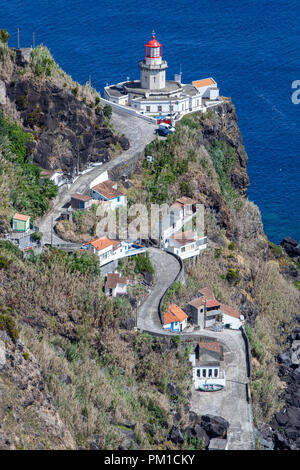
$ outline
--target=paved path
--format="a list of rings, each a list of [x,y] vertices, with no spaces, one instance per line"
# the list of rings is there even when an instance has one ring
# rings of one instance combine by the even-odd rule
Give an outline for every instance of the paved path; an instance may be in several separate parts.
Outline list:
[[[226,385],[225,389],[219,392],[203,392],[192,390],[191,409],[201,415],[210,414],[221,416],[228,420],[230,424],[228,435],[228,446],[230,450],[248,450],[253,449],[253,433],[251,411],[246,395],[246,384],[248,383],[246,357],[245,345],[240,331],[229,330],[225,329],[221,332],[215,332],[208,330],[198,330],[180,333],[182,337],[196,342],[202,336],[218,339],[224,345],[225,357]],[[151,247],[149,251],[156,274],[154,286],[150,294],[138,310],[138,328],[149,332],[163,334],[167,336],[173,334],[163,330],[159,317],[158,310],[159,302],[166,289],[172,285],[180,269],[178,261],[171,254]]]
[[[154,286],[150,294],[139,308],[138,311],[138,328],[142,330],[147,330],[151,332],[163,333],[158,311],[159,302],[163,294],[166,290],[174,281],[180,270],[180,265],[176,258],[165,251],[155,248],[150,248],[148,249],[155,272]]]
[[[191,410],[201,415],[206,414],[219,415],[226,419],[230,424],[228,432],[228,450],[249,450],[253,449],[253,431],[251,409],[247,401],[246,390],[246,385],[248,381],[246,363],[246,358],[245,345],[240,331],[226,330],[219,333],[205,331],[203,335],[213,337],[219,340],[224,346],[225,353],[224,357],[226,376],[226,386],[222,391],[216,392],[203,392],[192,389]]]
[[[156,126],[142,119],[120,112],[113,111],[111,120],[116,130],[120,133],[126,135],[130,142],[130,148],[117,157],[102,165],[94,168],[80,177],[68,188],[62,187],[58,195],[54,201],[52,209],[42,218],[35,223],[43,234],[43,244],[47,243],[51,243],[51,235],[52,217],[55,225],[56,219],[60,216],[64,205],[70,201],[71,194],[78,192],[85,193],[89,188],[90,183],[99,175],[105,171],[109,171],[120,164],[128,162],[139,153],[144,151],[145,146],[154,139]],[[58,245],[66,242],[53,233],[52,240],[54,245]]]

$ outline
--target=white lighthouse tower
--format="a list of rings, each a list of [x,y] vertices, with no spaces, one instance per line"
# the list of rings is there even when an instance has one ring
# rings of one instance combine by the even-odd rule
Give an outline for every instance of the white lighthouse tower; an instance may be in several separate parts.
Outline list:
[[[154,90],[160,90],[165,88],[166,84],[166,77],[165,79],[166,70],[168,66],[166,61],[162,59],[162,46],[155,38],[155,32],[153,31],[152,35],[152,39],[148,43],[144,45],[144,60],[139,62],[141,88],[145,89]]]

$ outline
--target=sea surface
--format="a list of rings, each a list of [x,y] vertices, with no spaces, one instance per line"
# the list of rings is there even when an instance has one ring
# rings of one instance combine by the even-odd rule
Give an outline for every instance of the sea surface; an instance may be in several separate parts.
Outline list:
[[[300,16],[299,0],[187,0],[183,1],[93,0],[0,0],[0,27],[8,30],[11,36],[9,45],[17,46],[17,28],[20,28],[20,48],[33,45],[33,31],[35,35],[35,44],[47,45],[59,65],[77,81],[84,83],[91,79],[92,86],[102,93],[104,85],[139,77],[138,62],[143,56],[143,46],[151,37],[151,32],[155,28],[157,38],[163,45],[163,54],[168,63],[167,77],[171,79],[181,69],[183,83],[211,76],[217,81],[221,94],[232,98],[237,110],[240,127],[249,158],[248,169],[251,185],[248,192],[249,198],[259,206],[263,219],[265,232],[273,242],[278,243],[287,235],[300,240],[300,129],[299,124],[300,104],[292,104],[292,82],[300,79],[300,50],[299,46]]]

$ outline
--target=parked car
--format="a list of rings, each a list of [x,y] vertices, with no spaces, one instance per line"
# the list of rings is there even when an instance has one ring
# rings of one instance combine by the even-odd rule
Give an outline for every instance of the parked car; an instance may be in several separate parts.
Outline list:
[[[162,136],[166,136],[174,132],[175,132],[175,127],[172,126],[172,125],[165,123],[160,123],[158,129],[156,129],[156,133],[157,133]]]

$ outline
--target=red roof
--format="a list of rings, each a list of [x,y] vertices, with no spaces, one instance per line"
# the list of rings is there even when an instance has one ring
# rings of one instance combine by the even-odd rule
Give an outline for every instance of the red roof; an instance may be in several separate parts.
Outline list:
[[[224,304],[219,304],[221,305],[221,309],[223,312],[225,314],[239,319],[240,317],[240,313],[235,309],[234,308]]]
[[[17,213],[16,213],[13,218],[17,220],[23,221],[27,221],[30,217],[30,216]]]
[[[164,325],[175,322],[181,322],[185,320],[188,316],[180,307],[175,304],[171,304],[168,309],[164,316]]]
[[[215,307],[219,307],[220,305],[220,303],[218,301],[214,300],[207,300],[206,305],[208,308]]]
[[[71,195],[71,199],[75,199],[83,201],[88,201],[92,199],[90,196],[84,195],[79,193],[75,193]]]
[[[113,289],[117,287],[117,284],[127,285],[127,278],[125,277],[120,277],[122,276],[118,273],[108,273],[107,275],[107,279],[106,283],[105,288],[109,289]]]
[[[87,245],[92,245],[98,251],[100,251],[110,246],[113,246],[113,244],[111,240],[110,241],[107,237],[103,237],[101,238],[97,238],[93,240],[86,244]]]
[[[198,344],[201,349],[205,349],[210,351],[219,352],[220,354],[220,343],[217,341],[200,341]]]
[[[123,195],[123,193],[116,189],[114,186],[116,186],[116,183],[110,180],[107,180],[103,182],[96,185],[97,186],[92,187],[92,189],[108,199],[112,199]]]
[[[152,38],[146,45],[145,43],[145,47],[157,48],[161,46],[161,45],[155,38],[155,33],[154,35],[153,33]]]

